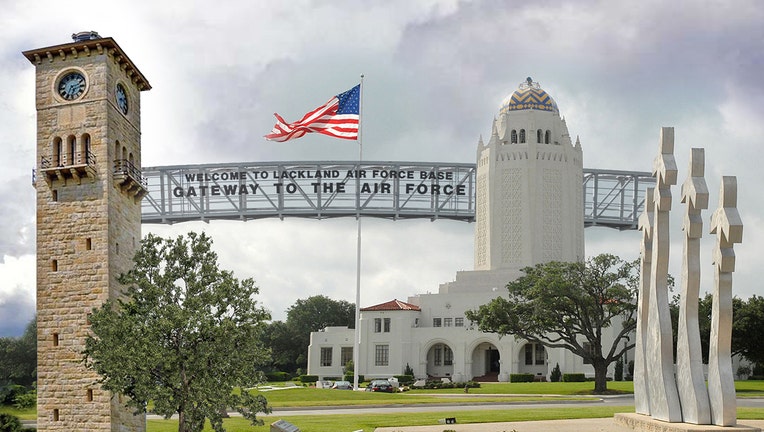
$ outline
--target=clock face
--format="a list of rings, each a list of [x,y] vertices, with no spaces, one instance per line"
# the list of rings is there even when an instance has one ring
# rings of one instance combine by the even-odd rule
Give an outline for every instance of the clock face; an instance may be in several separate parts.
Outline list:
[[[85,76],[78,72],[70,72],[62,77],[58,84],[57,89],[60,96],[66,100],[73,100],[79,98],[84,93],[86,86]]]
[[[116,99],[117,105],[122,113],[126,115],[128,112],[128,101],[127,94],[125,88],[121,84],[117,84],[116,91]]]

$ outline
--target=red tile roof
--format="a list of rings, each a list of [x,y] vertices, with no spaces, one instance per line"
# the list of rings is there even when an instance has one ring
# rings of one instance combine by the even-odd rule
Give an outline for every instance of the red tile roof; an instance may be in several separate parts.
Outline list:
[[[394,300],[376,305],[360,309],[362,311],[387,311],[402,310],[421,311],[420,307],[415,305],[404,302],[394,299]]]

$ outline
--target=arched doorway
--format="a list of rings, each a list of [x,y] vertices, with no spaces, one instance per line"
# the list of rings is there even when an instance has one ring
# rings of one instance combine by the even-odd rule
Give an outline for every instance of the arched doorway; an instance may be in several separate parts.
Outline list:
[[[534,375],[540,375],[546,377],[548,369],[547,364],[547,353],[545,348],[542,344],[533,342],[526,342],[519,351],[518,356],[518,373],[530,373]]]
[[[501,361],[499,349],[493,344],[489,342],[482,342],[474,348],[471,355],[472,365],[472,379],[476,381],[487,382],[494,382],[498,381],[498,376],[500,372]]]
[[[452,348],[446,343],[439,342],[432,345],[429,349],[426,356],[427,360],[426,372],[428,377],[437,378],[452,378],[454,369],[453,364],[454,356]]]

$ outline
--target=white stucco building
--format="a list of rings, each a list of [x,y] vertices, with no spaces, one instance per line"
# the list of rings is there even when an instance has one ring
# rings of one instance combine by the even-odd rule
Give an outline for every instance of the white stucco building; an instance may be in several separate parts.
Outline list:
[[[477,192],[474,249],[474,270],[457,272],[454,280],[441,284],[437,293],[416,295],[404,301],[395,300],[361,309],[359,361],[355,371],[367,378],[403,374],[406,364],[412,368],[416,377],[447,377],[457,382],[475,379],[507,381],[512,373],[531,373],[547,377],[557,363],[563,373],[580,372],[593,375],[593,367],[582,364],[582,359],[562,349],[549,350],[540,345],[475,330],[464,316],[466,310],[475,309],[498,296],[506,295],[506,284],[522,275],[520,268],[550,261],[584,260],[583,181],[582,149],[579,140],[574,143],[555,102],[539,85],[529,78],[504,100],[493,123],[490,138],[486,144],[480,139],[477,144]],[[308,361],[308,373],[322,377],[342,377],[343,367],[353,356],[354,329],[330,327],[311,334]],[[604,330],[616,332],[618,326]],[[613,339],[603,341],[609,345]]]

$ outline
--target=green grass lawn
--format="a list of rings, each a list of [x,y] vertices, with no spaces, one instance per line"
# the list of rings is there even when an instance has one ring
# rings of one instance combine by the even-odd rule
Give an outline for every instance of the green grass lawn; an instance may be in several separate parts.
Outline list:
[[[264,426],[251,426],[244,418],[228,418],[223,422],[227,432],[268,432],[270,424],[280,419],[290,422],[302,430],[314,432],[331,432],[363,430],[369,432],[378,427],[433,425],[446,416],[443,412],[424,412],[415,414],[393,414],[336,415],[302,416],[281,416],[264,418]],[[498,410],[460,411],[453,414],[461,424],[476,423],[509,422],[567,419],[598,418],[606,418],[620,412],[633,412],[634,406],[599,406],[601,407],[561,408],[544,408],[520,410]],[[177,432],[177,422],[170,420],[149,420],[147,432]],[[753,408],[738,408],[738,420],[764,419],[764,410]],[[204,432],[213,431],[208,425]]]
[[[480,402],[518,402],[581,399],[591,395],[594,383],[590,382],[578,383],[485,383],[479,389],[469,389],[469,395],[465,395],[463,389],[417,390],[393,394],[297,387],[288,389],[262,392],[272,407],[342,406],[416,404]],[[282,418],[304,430],[322,432],[350,431],[357,430],[372,431],[377,427],[433,425],[446,415],[441,412],[430,412],[413,414],[369,414],[359,415],[275,416],[264,418],[265,426],[252,426],[243,418],[230,418],[225,420],[225,426],[228,432],[248,431],[267,432],[272,422]],[[460,423],[497,422],[611,417],[618,412],[633,412],[633,406],[583,406],[579,408],[548,408],[515,410],[459,411],[456,415]],[[764,397],[764,381],[740,381],[735,383],[739,397]],[[177,420],[148,420],[148,432],[177,431]],[[738,408],[738,419],[764,419],[764,409],[752,408]],[[0,407],[0,412],[7,412],[24,419],[35,419],[36,410],[20,410],[10,407]],[[632,382],[608,382],[608,389],[615,393],[633,393]]]
[[[244,418],[227,418],[224,423],[227,432],[268,432],[270,423],[280,419],[286,420],[304,431],[321,432],[353,431],[357,430],[372,431],[378,427],[436,425],[446,414],[439,412],[424,412],[415,414],[392,414],[337,415],[299,416],[281,416],[264,418],[265,426],[251,426]],[[633,406],[623,406],[621,407],[599,407],[576,409],[551,408],[520,410],[492,410],[460,411],[455,414],[459,423],[475,423],[566,419],[611,417],[618,412],[633,412]],[[177,432],[177,422],[170,420],[149,420],[147,432]],[[212,431],[209,425],[204,431]]]
[[[270,406],[275,407],[343,406],[372,405],[384,404],[388,405],[405,404],[427,404],[448,402],[453,403],[482,401],[483,402],[506,402],[568,400],[580,400],[583,396],[577,396],[577,390],[561,395],[554,395],[544,396],[544,392],[537,394],[532,392],[514,393],[507,392],[504,386],[485,386],[488,388],[470,389],[469,395],[465,395],[463,389],[425,390],[415,390],[397,393],[359,392],[339,390],[308,388],[298,387],[285,390],[256,392],[266,397]]]
[[[13,415],[17,417],[22,420],[35,420],[37,415],[36,407],[22,409],[18,409],[12,406],[0,405],[0,413],[5,413]]]

